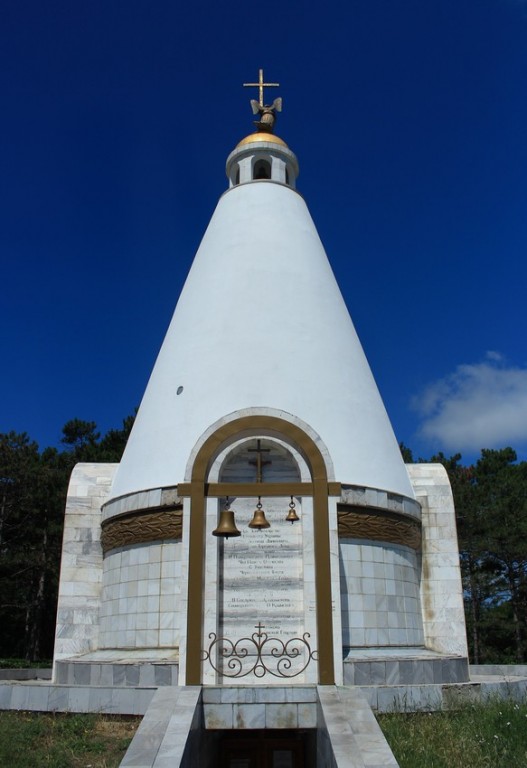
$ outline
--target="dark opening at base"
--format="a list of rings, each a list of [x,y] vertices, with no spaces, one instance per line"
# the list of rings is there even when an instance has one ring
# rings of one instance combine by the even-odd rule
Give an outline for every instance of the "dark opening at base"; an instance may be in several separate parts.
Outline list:
[[[316,730],[301,729],[295,730],[270,729],[262,730],[220,731],[216,733],[217,742],[218,768],[313,768],[316,764]]]

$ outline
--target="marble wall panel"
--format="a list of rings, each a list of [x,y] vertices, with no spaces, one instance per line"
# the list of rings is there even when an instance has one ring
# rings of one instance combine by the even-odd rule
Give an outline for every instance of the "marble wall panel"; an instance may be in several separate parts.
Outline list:
[[[416,552],[412,548],[394,544],[356,540],[340,540],[341,585],[342,641],[344,647],[380,646],[387,645],[421,645],[424,639],[421,612],[419,586],[420,572]]]
[[[438,464],[406,465],[417,499],[422,504],[422,520],[423,530],[421,599],[425,640],[426,646],[434,650],[450,654],[468,655],[456,526],[454,504],[448,476],[443,466]]]
[[[179,571],[181,551],[181,542],[168,542],[135,545],[108,553],[104,563],[101,609],[100,648],[178,647],[179,642],[180,615],[180,582],[174,577]]]
[[[73,654],[84,653],[97,648],[99,635],[99,612],[102,583],[103,560],[100,539],[101,506],[107,499],[117,464],[90,464],[86,463],[76,465],[71,475],[66,505],[63,540],[63,556],[61,564],[54,657],[55,661]]]
[[[302,538],[302,525],[285,522],[288,506],[284,499],[264,498],[264,510],[271,527],[260,531],[247,528],[255,510],[255,499],[236,499],[231,502],[231,508],[235,510],[237,527],[243,532],[242,536],[219,542],[218,548],[218,563],[220,588],[218,598],[218,634],[235,642],[242,638],[251,638],[260,622],[263,627],[262,631],[284,642],[304,634],[304,596]],[[256,650],[253,642],[243,640],[243,645],[253,659]],[[297,512],[301,514],[300,501],[297,499]]]

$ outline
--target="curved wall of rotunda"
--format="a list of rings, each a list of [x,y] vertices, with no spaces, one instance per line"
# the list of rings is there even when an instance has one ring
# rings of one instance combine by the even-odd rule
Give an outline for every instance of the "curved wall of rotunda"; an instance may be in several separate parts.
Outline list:
[[[421,506],[415,500],[377,489],[343,485],[342,500],[338,507],[339,551],[341,586],[342,640],[344,652],[354,648],[370,648],[391,646],[410,647],[423,646],[425,642],[420,592],[422,531],[421,526]]]
[[[134,648],[175,648],[179,646],[180,629],[181,541],[160,541],[137,544],[118,548],[109,552],[104,559],[100,623],[99,647],[103,649]]]
[[[370,540],[341,540],[339,544],[341,569],[341,600],[343,639],[343,648],[387,646],[420,646],[424,644],[423,626],[419,590],[419,570],[416,551],[410,547]]]

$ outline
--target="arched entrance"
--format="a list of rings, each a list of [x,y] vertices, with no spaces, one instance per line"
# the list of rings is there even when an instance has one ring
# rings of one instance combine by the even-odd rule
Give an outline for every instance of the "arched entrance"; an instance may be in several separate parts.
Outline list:
[[[313,439],[300,427],[279,417],[264,415],[252,415],[235,419],[222,425],[207,438],[196,454],[192,467],[190,483],[177,487],[181,495],[190,496],[190,511],[188,569],[187,649],[185,681],[187,685],[201,685],[201,663],[203,624],[205,544],[205,505],[207,497],[222,497],[228,495],[255,497],[288,497],[292,495],[313,498],[313,508],[316,618],[318,655],[318,680],[321,685],[335,684],[328,506],[328,495],[339,495],[339,483],[328,483],[328,474],[324,457]],[[311,482],[235,483],[209,483],[209,472],[216,457],[225,446],[243,437],[254,435],[275,437],[294,447],[304,458],[311,476]]]

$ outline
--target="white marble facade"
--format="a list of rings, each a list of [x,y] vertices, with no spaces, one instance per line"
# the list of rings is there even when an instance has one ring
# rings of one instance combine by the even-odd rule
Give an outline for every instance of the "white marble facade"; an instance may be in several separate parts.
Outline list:
[[[422,508],[423,541],[420,591],[423,615],[424,641],[426,646],[441,653],[454,654],[467,658],[468,654],[459,553],[453,495],[446,470],[441,464],[414,464],[407,467],[416,497]]]
[[[54,661],[96,650],[99,646],[99,620],[101,605],[103,570],[103,558],[101,544],[101,506],[107,500],[117,464],[89,464],[85,463],[76,465],[71,475],[66,504],[59,587]]]
[[[337,539],[337,504],[330,505],[332,548],[332,588],[337,678],[342,679],[340,659],[359,659],[361,649],[427,648],[431,651],[466,658],[467,652],[454,511],[448,477],[440,465],[409,465],[409,473],[422,509],[423,539],[422,553],[406,546],[380,541]],[[55,661],[100,651],[162,652],[177,662],[180,647],[185,654],[187,563],[184,523],[183,541],[147,542],[109,551],[103,559],[100,539],[101,507],[107,499],[115,465],[78,465],[73,472],[69,490],[65,524],[57,622]],[[285,521],[290,499],[262,498],[262,504],[271,527],[260,532],[248,528],[257,499],[231,498],[241,536],[224,541],[212,536],[223,500],[209,499],[207,504],[205,581],[204,650],[210,633],[235,640],[253,635],[259,621],[266,633],[283,641],[308,633],[312,650],[317,643],[312,500],[293,498],[300,521],[290,524]],[[243,482],[252,479],[256,468],[249,461],[257,439],[243,439],[220,454],[211,470],[211,481]],[[303,457],[278,439],[262,439],[260,447],[269,451],[264,480],[304,480],[309,476]],[[205,663],[202,680],[209,685],[230,680]],[[294,683],[316,683],[316,664],[310,664]],[[236,683],[257,684],[259,679],[253,674]],[[262,683],[281,682],[266,677]]]
[[[139,544],[109,552],[105,558],[100,616],[99,649],[119,648],[139,649],[144,648],[177,648],[179,644],[180,628],[181,542],[169,541]]]
[[[420,570],[416,551],[409,547],[376,541],[352,541],[344,539],[340,543],[341,569],[341,602],[344,650],[361,647],[406,646],[422,646],[424,641],[420,593]]]

